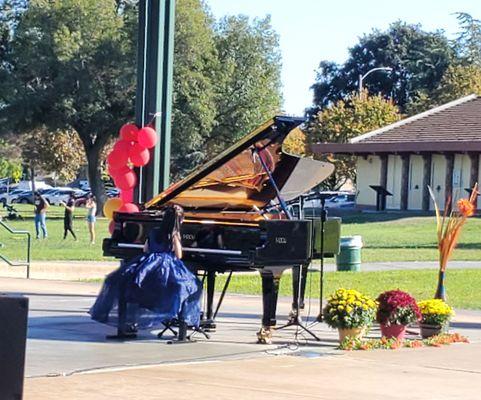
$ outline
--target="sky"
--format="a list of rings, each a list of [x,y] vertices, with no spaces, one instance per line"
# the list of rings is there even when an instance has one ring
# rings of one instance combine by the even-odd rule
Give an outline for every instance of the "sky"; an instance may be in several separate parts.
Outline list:
[[[481,20],[481,0],[412,0],[394,1],[366,0],[362,1],[350,0],[325,1],[319,0],[205,0],[216,18],[228,15],[243,14],[253,18],[271,15],[273,27],[280,36],[280,45],[283,61],[282,76],[284,103],[284,111],[289,114],[302,115],[304,109],[312,104],[312,93],[309,87],[315,82],[316,70],[321,60],[328,60],[343,63],[348,55],[348,48],[356,44],[359,37],[376,29],[384,30],[393,22],[400,20],[410,23],[420,23],[424,29],[429,31],[443,29],[448,37],[454,38],[459,30],[456,18],[453,14],[457,12],[466,12]],[[375,74],[384,72],[376,72],[369,77],[375,80]]]

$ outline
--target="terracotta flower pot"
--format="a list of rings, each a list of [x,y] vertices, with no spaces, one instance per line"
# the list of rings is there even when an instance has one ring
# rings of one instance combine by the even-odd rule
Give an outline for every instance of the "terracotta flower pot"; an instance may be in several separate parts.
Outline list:
[[[367,329],[364,325],[363,327],[354,328],[346,329],[339,328],[338,330],[339,336],[339,340],[340,344],[346,337],[349,337],[353,339],[362,339],[362,338],[365,334]]]
[[[404,338],[406,330],[406,326],[404,325],[387,325],[381,324],[381,330],[382,336],[388,338],[388,339],[393,338],[394,338],[400,341],[404,340]]]
[[[420,333],[422,338],[424,339],[441,334],[442,333],[447,332],[448,328],[448,324],[442,325],[432,325],[428,324],[420,323]]]

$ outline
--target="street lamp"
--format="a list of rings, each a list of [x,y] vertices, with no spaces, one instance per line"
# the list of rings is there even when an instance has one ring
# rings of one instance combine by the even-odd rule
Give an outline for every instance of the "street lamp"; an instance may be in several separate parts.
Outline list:
[[[390,67],[378,67],[370,70],[366,73],[364,75],[360,74],[359,75],[359,86],[358,91],[359,89],[359,95],[361,95],[362,91],[362,83],[365,78],[370,74],[375,71],[383,70],[386,71],[391,71],[394,69]]]

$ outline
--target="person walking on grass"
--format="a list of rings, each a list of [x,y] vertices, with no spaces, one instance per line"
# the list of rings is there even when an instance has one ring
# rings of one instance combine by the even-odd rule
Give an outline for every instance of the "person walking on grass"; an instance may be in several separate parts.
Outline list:
[[[91,244],[95,244],[95,227],[97,207],[96,199],[94,195],[90,194],[89,195],[86,203],[87,213],[87,223],[89,231],[90,237],[90,242]]]
[[[63,239],[65,240],[67,237],[68,232],[70,232],[76,242],[77,238],[73,230],[73,215],[75,207],[75,202],[74,195],[72,192],[69,196],[69,198],[66,203],[62,201],[61,203],[59,204],[65,208],[64,219],[64,234]]]
[[[35,204],[34,213],[34,218],[36,233],[36,239],[40,239],[40,231],[41,229],[45,240],[48,236],[46,224],[46,213],[49,205],[46,199],[36,190],[34,197],[34,206]]]

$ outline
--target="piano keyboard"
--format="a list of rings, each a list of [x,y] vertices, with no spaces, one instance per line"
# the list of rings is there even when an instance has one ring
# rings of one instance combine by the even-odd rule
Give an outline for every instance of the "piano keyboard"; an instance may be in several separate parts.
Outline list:
[[[238,250],[230,250],[216,249],[202,248],[198,248],[182,247],[182,251],[186,252],[199,253],[219,254],[228,255],[242,255],[242,251]],[[119,243],[116,245],[120,248],[132,248],[143,249],[145,245],[139,244]]]

